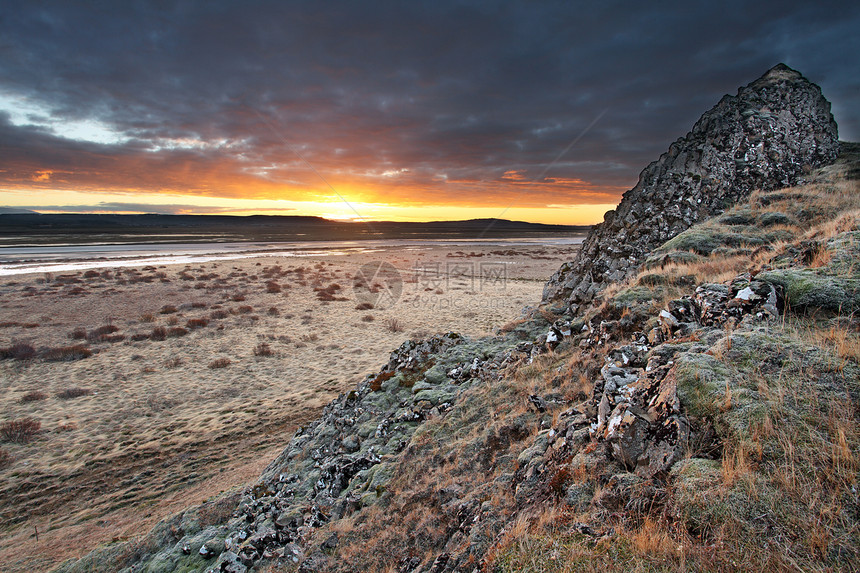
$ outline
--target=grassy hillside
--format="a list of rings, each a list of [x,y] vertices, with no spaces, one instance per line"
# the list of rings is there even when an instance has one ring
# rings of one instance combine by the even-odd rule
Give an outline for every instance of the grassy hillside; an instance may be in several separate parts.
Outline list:
[[[654,252],[638,276],[604,290],[602,296],[577,316],[556,316],[550,305],[504,327],[498,336],[469,341],[455,335],[403,345],[386,367],[327,408],[326,419],[302,429],[232,513],[197,508],[166,522],[139,540],[94,553],[62,571],[108,570],[201,571],[213,566],[234,571],[386,571],[602,572],[609,571],[851,571],[860,569],[859,409],[860,401],[860,144],[844,144],[838,163],[810,174],[803,186],[752,195],[748,201],[677,236]],[[643,456],[640,441],[673,446]]]
[[[860,164],[860,145],[845,144],[839,162],[811,175],[807,185],[752,196],[749,201],[678,236],[656,251],[638,277],[609,289],[573,328],[573,335],[551,351],[510,361],[493,381],[471,387],[447,417],[425,423],[398,461],[382,501],[314,533],[319,544],[336,531],[339,541],[325,567],[335,571],[391,571],[443,565],[448,555],[468,555],[457,563],[457,570],[524,571],[619,571],[856,570],[860,565],[858,546],[860,443],[857,408],[860,403],[860,299],[860,195],[857,177]],[[672,356],[681,407],[695,428],[682,458],[670,471],[645,479],[609,456],[607,444],[590,436],[592,394],[602,366],[614,359],[613,351],[659,326],[659,312],[707,283],[741,286],[755,277],[781,287],[779,317],[749,315],[710,326],[691,326],[648,346],[646,361]],[[558,318],[543,310],[528,321],[508,326],[509,333],[526,338]],[[537,394],[547,409],[541,413],[528,398]],[[268,571],[290,570],[274,563]]]

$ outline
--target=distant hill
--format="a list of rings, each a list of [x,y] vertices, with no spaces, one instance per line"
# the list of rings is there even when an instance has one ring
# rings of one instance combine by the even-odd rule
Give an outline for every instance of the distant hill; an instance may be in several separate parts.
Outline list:
[[[56,240],[75,242],[144,242],[152,240],[203,241],[346,240],[412,238],[421,239],[498,237],[522,237],[552,234],[585,234],[591,227],[583,226],[549,225],[497,219],[476,219],[460,221],[416,222],[344,222],[309,216],[273,216],[175,215],[149,214],[139,215],[7,213],[0,215],[0,237],[11,238],[21,235],[31,241],[35,238],[47,241]]]

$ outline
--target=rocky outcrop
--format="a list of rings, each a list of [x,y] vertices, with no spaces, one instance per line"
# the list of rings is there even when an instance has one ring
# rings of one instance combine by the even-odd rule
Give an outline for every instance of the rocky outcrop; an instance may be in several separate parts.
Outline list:
[[[574,261],[563,265],[546,284],[543,301],[565,305],[576,305],[589,301],[607,284],[622,280],[634,272],[650,251],[698,222],[719,213],[748,196],[756,189],[768,190],[795,185],[812,168],[832,162],[838,153],[837,127],[819,87],[783,64],[779,64],[748,86],[740,88],[736,96],[726,96],[698,120],[689,133],[672,144],[667,152],[643,170],[635,187],[626,193],[616,210],[607,212],[602,223],[592,230]]]

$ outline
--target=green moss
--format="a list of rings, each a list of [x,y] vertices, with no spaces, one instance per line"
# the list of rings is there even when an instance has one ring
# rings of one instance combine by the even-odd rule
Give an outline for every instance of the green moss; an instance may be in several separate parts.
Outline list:
[[[616,307],[628,307],[638,303],[643,303],[658,300],[662,300],[663,296],[663,289],[658,287],[657,288],[645,286],[634,286],[621,291],[614,296],[611,301]]]
[[[787,305],[793,310],[797,311],[812,312],[819,310],[837,313],[848,314],[860,309],[860,279],[828,275],[824,271],[809,269],[778,269],[759,274],[757,278],[782,287]]]
[[[769,227],[779,225],[792,225],[797,223],[792,217],[784,213],[780,212],[767,211],[759,215],[758,220],[759,225],[763,227]]]

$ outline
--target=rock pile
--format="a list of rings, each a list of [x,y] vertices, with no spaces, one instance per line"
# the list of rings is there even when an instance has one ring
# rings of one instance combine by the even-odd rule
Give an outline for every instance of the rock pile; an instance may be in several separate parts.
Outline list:
[[[837,127],[819,87],[783,64],[779,64],[757,80],[739,90],[736,96],[726,95],[718,104],[699,119],[688,134],[674,142],[666,153],[643,170],[636,186],[625,194],[617,209],[606,214],[603,222],[592,230],[574,261],[564,264],[546,284],[543,301],[575,306],[591,300],[608,283],[620,281],[636,270],[650,251],[699,221],[719,213],[758,189],[769,190],[794,185],[812,168],[832,162],[838,153]]]

